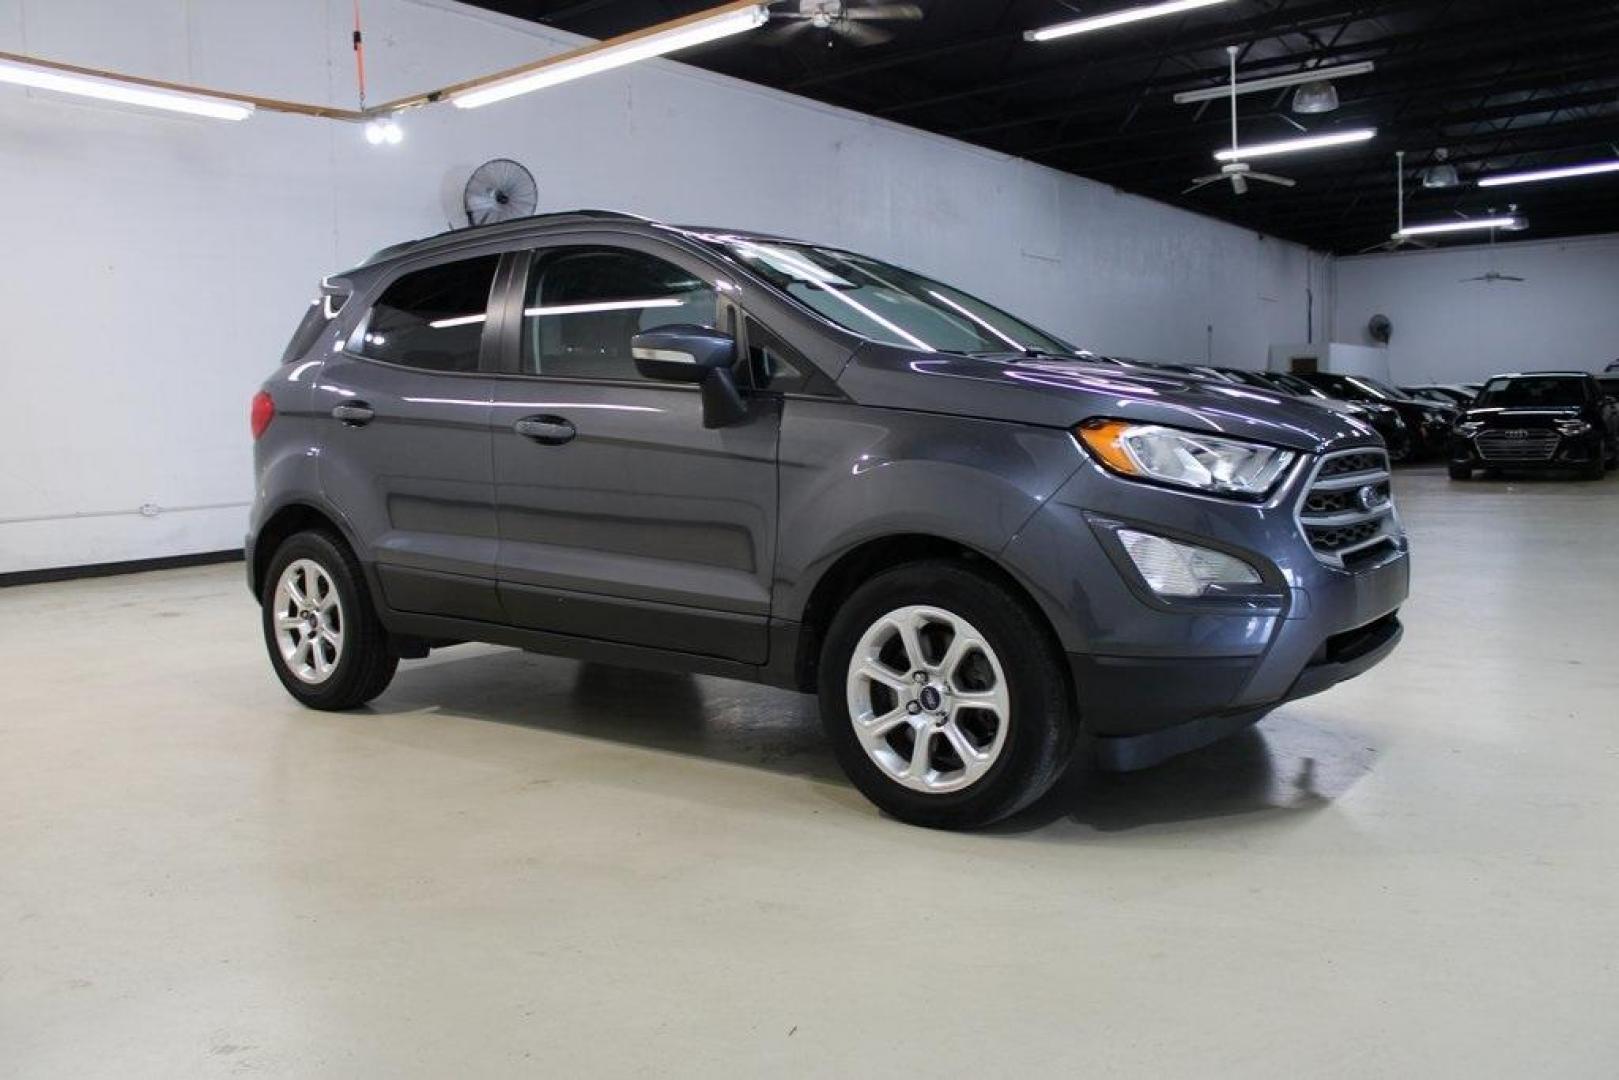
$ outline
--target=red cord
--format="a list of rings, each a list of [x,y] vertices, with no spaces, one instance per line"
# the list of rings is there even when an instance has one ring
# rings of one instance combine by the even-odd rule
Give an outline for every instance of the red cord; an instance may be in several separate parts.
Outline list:
[[[360,0],[354,0],[354,27],[352,41],[356,59],[360,111],[365,111],[366,88],[364,52],[360,10]]]

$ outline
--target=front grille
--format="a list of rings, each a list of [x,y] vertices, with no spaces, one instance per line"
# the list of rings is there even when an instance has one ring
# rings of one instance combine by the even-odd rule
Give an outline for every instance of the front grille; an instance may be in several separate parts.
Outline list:
[[[1559,434],[1551,430],[1517,429],[1501,429],[1482,432],[1476,437],[1475,444],[1481,459],[1493,462],[1539,462],[1551,460],[1555,454],[1560,440]]]
[[[1297,509],[1297,522],[1317,557],[1328,564],[1343,568],[1361,564],[1381,546],[1395,544],[1398,534],[1386,453],[1380,449],[1342,451],[1325,456],[1318,464]]]

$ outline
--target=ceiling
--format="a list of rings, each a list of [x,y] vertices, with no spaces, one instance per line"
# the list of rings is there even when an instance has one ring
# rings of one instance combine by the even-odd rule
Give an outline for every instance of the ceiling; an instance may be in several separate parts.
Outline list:
[[[1129,191],[1333,252],[1350,254],[1387,239],[1395,224],[1395,149],[1407,150],[1407,221],[1421,223],[1503,211],[1515,201],[1531,228],[1499,236],[1504,241],[1619,231],[1619,175],[1480,190],[1470,181],[1483,174],[1588,162],[1619,154],[1619,2],[1491,0],[1243,0],[1043,44],[1024,41],[1024,30],[1131,6],[1134,0],[917,0],[927,15],[922,21],[878,24],[898,31],[888,43],[856,48],[820,30],[773,47],[768,29],[679,54],[683,62],[1023,157]],[[1375,125],[1380,135],[1367,144],[1262,159],[1255,166],[1299,181],[1292,190],[1258,184],[1239,197],[1224,183],[1183,195],[1190,179],[1216,171],[1212,152],[1229,144],[1228,104],[1175,105],[1173,93],[1219,85],[1226,78],[1227,44],[1239,44],[1239,80],[1294,73],[1310,66],[1372,60],[1375,73],[1336,81],[1342,105],[1336,112],[1308,117],[1290,113],[1292,89],[1240,96],[1241,142],[1252,143],[1319,131]],[[713,6],[717,0],[472,0],[478,5],[599,39]],[[1417,176],[1443,147],[1463,178],[1461,187],[1424,190]],[[801,0],[782,0],[775,9],[797,11]]]

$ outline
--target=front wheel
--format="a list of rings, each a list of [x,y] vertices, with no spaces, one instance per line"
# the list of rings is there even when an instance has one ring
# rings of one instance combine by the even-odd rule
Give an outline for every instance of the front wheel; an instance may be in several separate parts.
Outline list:
[[[822,719],[842,766],[856,787],[882,810],[913,824],[938,828],[973,828],[1004,818],[1034,801],[1056,781],[1071,754],[1077,723],[1061,655],[1038,616],[1003,584],[952,562],[924,562],[885,571],[856,590],[834,617],[821,654],[819,687]]]
[[[1472,473],[1472,467],[1466,463],[1457,463],[1453,462],[1448,465],[1448,470],[1450,478],[1454,480],[1470,480]]]
[[[262,629],[272,665],[287,692],[306,706],[323,710],[343,710],[361,705],[382,693],[393,677],[399,661],[371,603],[359,564],[343,542],[324,532],[305,531],[287,538],[273,555],[261,587]]]

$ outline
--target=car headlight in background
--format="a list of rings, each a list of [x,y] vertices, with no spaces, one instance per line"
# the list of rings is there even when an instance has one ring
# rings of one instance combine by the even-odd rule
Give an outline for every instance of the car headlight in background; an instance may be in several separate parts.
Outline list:
[[[1216,494],[1263,498],[1298,457],[1294,452],[1265,445],[1161,426],[1105,419],[1088,421],[1077,429],[1078,440],[1108,469],[1123,476],[1155,481]]]
[[[1587,434],[1591,429],[1591,425],[1583,420],[1571,419],[1557,421],[1556,426],[1559,433],[1565,436],[1575,436]]]
[[[1245,561],[1219,551],[1170,540],[1153,534],[1121,528],[1115,532],[1130,559],[1154,593],[1166,597],[1189,598],[1203,596],[1212,585],[1258,585],[1262,580],[1258,571]]]

